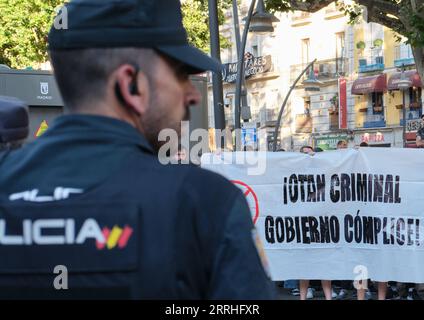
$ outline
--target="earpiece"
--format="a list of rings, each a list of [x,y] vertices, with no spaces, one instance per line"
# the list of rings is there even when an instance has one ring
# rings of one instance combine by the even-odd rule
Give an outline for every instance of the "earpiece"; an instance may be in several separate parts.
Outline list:
[[[135,79],[129,86],[129,91],[131,95],[138,95],[139,93],[139,92],[136,81]]]
[[[135,72],[135,73],[132,80],[131,84],[129,86],[129,91],[131,95],[139,95],[139,92],[137,84],[137,78],[139,71],[139,67],[135,65],[134,64]]]

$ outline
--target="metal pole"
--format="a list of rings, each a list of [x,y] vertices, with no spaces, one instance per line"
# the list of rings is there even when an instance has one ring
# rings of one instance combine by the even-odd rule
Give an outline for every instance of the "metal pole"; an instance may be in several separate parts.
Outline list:
[[[241,42],[240,31],[239,19],[238,12],[238,7],[237,0],[232,0],[233,11],[234,29],[235,33],[236,47],[237,57],[239,57],[240,53]],[[242,106],[246,106],[248,105],[247,100],[246,88],[245,81],[245,77],[242,77],[242,81],[243,81],[242,85],[241,100],[241,104]]]
[[[295,87],[298,82],[311,66],[315,63],[316,59],[315,58],[312,62],[307,65],[307,66],[298,77],[294,82],[290,88],[289,92],[288,92],[282,105],[280,109],[277,121],[274,132],[273,139],[273,152],[277,151],[276,150],[277,143],[277,139],[279,132],[281,121],[282,115],[284,111],[286,104],[291,93]]]
[[[406,114],[405,97],[405,90],[402,90],[403,100],[403,147],[406,148]]]
[[[240,103],[241,97],[242,77],[244,77],[244,54],[247,40],[247,36],[250,24],[251,19],[256,2],[256,0],[252,0],[248,13],[244,29],[240,50],[238,57],[237,66],[236,88],[235,97],[235,124],[236,134],[237,136],[237,129],[240,129]],[[237,151],[241,150],[240,137],[236,136],[236,152]]]
[[[222,75],[220,74],[212,73],[213,91],[214,111],[214,115],[215,129],[221,130],[225,129],[225,116],[224,111],[223,90]],[[218,11],[217,0],[208,0],[209,16],[210,40],[211,56],[221,62],[220,53],[219,25],[218,20]],[[220,148],[224,147],[224,139],[222,136]]]

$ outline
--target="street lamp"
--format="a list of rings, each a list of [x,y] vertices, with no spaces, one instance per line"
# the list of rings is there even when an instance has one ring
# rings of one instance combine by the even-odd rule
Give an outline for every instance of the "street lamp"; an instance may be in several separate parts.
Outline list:
[[[284,111],[286,105],[291,93],[294,89],[296,85],[305,73],[310,69],[309,75],[307,80],[303,80],[304,90],[308,92],[313,92],[320,91],[320,87],[324,84],[316,78],[314,71],[314,64],[316,60],[315,58],[311,63],[309,63],[305,69],[301,72],[290,88],[289,92],[288,92],[280,109],[277,121],[274,132],[273,139],[273,152],[278,151],[276,150],[277,144],[277,138],[279,134],[279,131],[281,123],[282,115]]]
[[[240,106],[242,90],[242,85],[244,77],[244,57],[248,31],[257,32],[265,32],[274,31],[272,23],[279,21],[275,16],[265,12],[265,8],[263,0],[259,0],[255,14],[253,11],[257,0],[252,0],[249,9],[247,17],[245,19],[245,25],[241,43],[238,50],[237,73],[236,79],[235,102],[235,109],[234,113],[235,117],[235,130],[240,129]],[[241,150],[240,140],[237,136],[236,141],[236,150]]]
[[[411,80],[406,78],[405,71],[405,67],[403,64],[402,67],[401,77],[398,83],[398,88],[402,91],[403,105],[403,146],[405,149],[406,145],[406,114],[405,95],[405,91],[409,89],[412,84]]]
[[[308,78],[304,81],[303,80],[304,90],[306,91],[313,92],[320,91],[320,87],[324,84],[316,78],[314,69],[313,64],[315,62],[313,62],[309,70],[309,74]]]
[[[275,22],[279,22],[279,19],[277,18],[272,14],[268,12],[266,12],[265,7],[263,0],[259,0],[257,5],[256,10],[251,19],[250,25],[249,28],[249,32],[262,33],[270,33],[274,31],[273,24]]]

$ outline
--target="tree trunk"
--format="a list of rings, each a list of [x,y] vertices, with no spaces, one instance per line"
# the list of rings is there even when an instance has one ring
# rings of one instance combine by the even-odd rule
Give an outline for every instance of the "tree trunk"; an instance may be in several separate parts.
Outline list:
[[[421,78],[422,83],[424,84],[424,48],[422,47],[412,47],[412,50],[415,61],[416,69],[419,74]],[[424,95],[422,95],[422,105],[424,106],[424,99],[423,101]],[[424,112],[424,107],[423,108],[423,114]]]

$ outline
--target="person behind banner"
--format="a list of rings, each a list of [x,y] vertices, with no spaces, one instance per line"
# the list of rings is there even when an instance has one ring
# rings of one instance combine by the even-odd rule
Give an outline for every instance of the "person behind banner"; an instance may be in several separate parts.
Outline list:
[[[424,148],[424,113],[421,117],[421,126],[416,135],[416,144],[418,148]]]
[[[299,282],[300,296],[300,300],[304,300],[309,299],[313,297],[313,292],[312,288],[309,287],[310,280],[300,279]],[[331,280],[321,280],[321,282],[325,297],[326,300],[331,300],[335,295],[332,290],[331,284]],[[300,152],[306,154],[308,154],[312,156],[316,154],[314,150],[311,146],[305,145],[300,148]]]
[[[345,140],[342,140],[338,141],[337,145],[337,149],[347,149],[348,145],[346,141]]]

